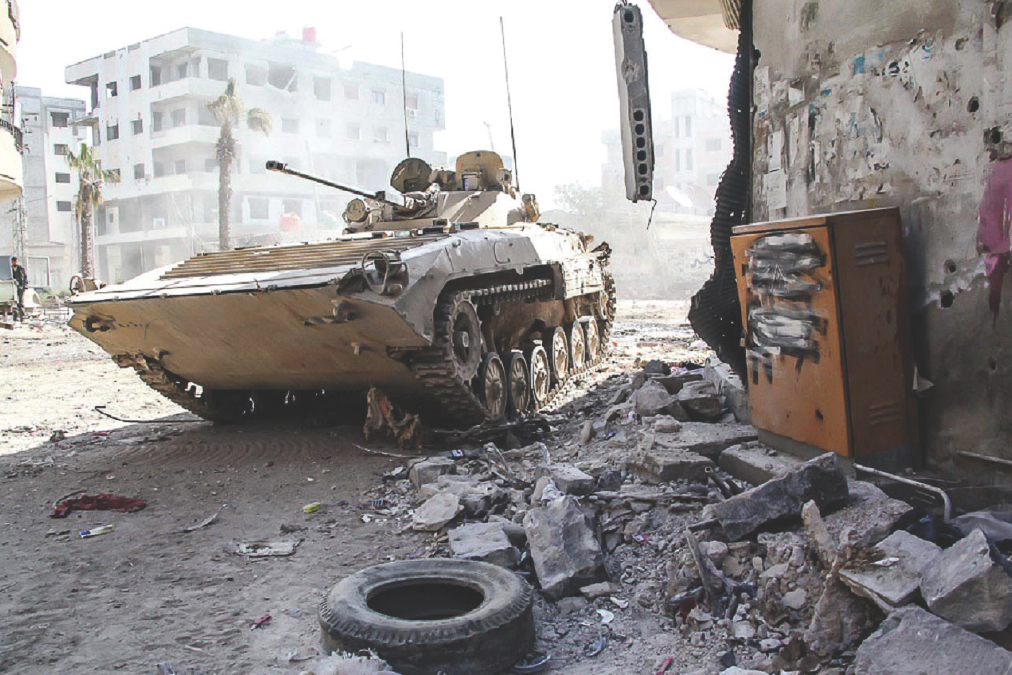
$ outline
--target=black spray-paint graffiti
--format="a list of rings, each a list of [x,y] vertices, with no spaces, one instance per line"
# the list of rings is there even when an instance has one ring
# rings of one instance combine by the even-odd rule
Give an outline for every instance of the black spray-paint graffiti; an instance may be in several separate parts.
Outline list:
[[[825,319],[813,311],[811,302],[814,295],[822,290],[822,284],[811,275],[813,271],[825,265],[826,259],[819,246],[809,234],[802,232],[786,232],[766,235],[756,240],[748,250],[751,299],[748,308],[748,352],[752,365],[752,379],[758,382],[758,370],[761,365],[768,380],[773,378],[773,361],[775,357],[789,356],[797,359],[796,367],[799,372],[806,361],[818,362],[820,357],[820,343],[818,338],[825,335],[827,327]]]

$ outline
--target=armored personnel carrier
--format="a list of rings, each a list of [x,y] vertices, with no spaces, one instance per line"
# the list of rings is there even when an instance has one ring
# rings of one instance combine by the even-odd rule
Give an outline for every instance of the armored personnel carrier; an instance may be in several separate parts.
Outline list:
[[[145,383],[188,410],[209,420],[234,421],[287,413],[307,404],[339,405],[337,396],[378,387],[402,406],[444,424],[463,426],[543,408],[574,374],[602,357],[614,314],[615,298],[606,243],[591,249],[591,236],[542,223],[534,195],[518,195],[509,172],[496,152],[478,151],[460,155],[453,170],[435,169],[416,157],[397,165],[390,183],[401,195],[364,192],[300,172],[278,162],[268,162],[269,169],[355,193],[343,216],[348,227],[342,236],[324,242],[247,248],[201,254],[179,263],[73,297],[71,326],[106,350],[120,366],[134,368]]]

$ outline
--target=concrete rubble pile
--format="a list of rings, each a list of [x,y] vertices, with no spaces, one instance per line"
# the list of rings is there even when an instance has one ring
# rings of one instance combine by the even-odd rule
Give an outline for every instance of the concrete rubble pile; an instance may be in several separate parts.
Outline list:
[[[805,462],[776,452],[757,442],[755,429],[734,418],[741,387],[724,368],[668,371],[652,362],[631,376],[617,375],[549,418],[557,432],[546,442],[500,449],[493,444],[416,460],[392,474],[383,491],[397,490],[415,508],[395,513],[410,530],[433,532],[433,542],[416,554],[422,557],[447,555],[488,562],[516,570],[539,588],[539,640],[546,651],[566,655],[559,642],[591,625],[615,643],[632,639],[614,627],[628,617],[650,620],[662,630],[678,632],[690,647],[672,655],[668,671],[690,673],[709,660],[708,673],[778,672],[861,673],[947,672],[931,666],[936,650],[914,647],[925,641],[921,628],[929,625],[938,640],[968,650],[971,663],[1012,663],[1012,654],[973,633],[1003,631],[1012,621],[1012,566],[977,528],[946,550],[897,527],[911,508],[870,483],[849,479],[832,453]],[[907,656],[895,656],[900,641]]]

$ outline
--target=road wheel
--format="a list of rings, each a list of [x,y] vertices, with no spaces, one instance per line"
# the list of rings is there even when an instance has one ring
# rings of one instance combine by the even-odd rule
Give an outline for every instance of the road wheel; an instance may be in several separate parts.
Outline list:
[[[465,296],[459,295],[454,298],[447,321],[447,335],[449,342],[451,359],[457,372],[457,376],[463,381],[469,381],[477,374],[481,361],[481,335],[479,319],[472,303]]]
[[[507,411],[508,395],[507,376],[503,362],[497,353],[491,351],[485,358],[480,371],[479,390],[488,415],[492,419],[497,419],[503,417]]]
[[[556,327],[550,331],[549,350],[551,362],[552,379],[553,385],[557,385],[567,378],[569,371],[569,347],[567,338],[563,327]]]
[[[570,353],[572,366],[572,370],[579,371],[584,365],[586,361],[586,346],[584,332],[580,322],[576,321],[572,326],[570,330]]]
[[[531,351],[528,357],[530,364],[530,377],[533,408],[538,411],[547,401],[551,390],[551,367],[549,358],[547,353],[542,345],[537,345]]]
[[[507,369],[508,381],[508,401],[507,410],[509,415],[514,418],[528,411],[531,401],[530,373],[528,367],[527,361],[521,352],[513,351],[509,356]]]
[[[360,571],[339,582],[321,602],[319,614],[324,646],[328,651],[354,652],[370,648],[403,675],[417,675],[441,672],[451,675],[504,672],[533,648],[535,636],[532,612],[533,589],[513,572],[488,563],[449,559],[399,561],[378,565]]]
[[[588,361],[592,361],[598,357],[601,351],[601,344],[597,321],[593,316],[584,321],[586,356]]]

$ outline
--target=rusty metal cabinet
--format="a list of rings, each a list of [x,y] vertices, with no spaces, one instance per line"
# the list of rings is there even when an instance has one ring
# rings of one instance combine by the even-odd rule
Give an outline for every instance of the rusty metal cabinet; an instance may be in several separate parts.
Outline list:
[[[917,444],[916,403],[912,388],[914,378],[899,211],[889,208],[816,216],[736,227],[731,239],[745,330],[751,420],[773,443],[787,438],[805,448],[828,450],[853,458],[891,451],[907,452]]]

